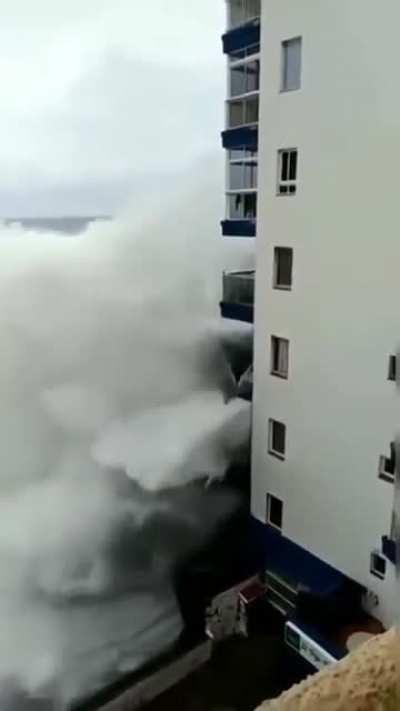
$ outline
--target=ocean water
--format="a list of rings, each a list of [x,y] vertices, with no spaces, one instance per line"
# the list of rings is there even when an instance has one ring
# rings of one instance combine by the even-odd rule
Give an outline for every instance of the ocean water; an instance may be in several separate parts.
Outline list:
[[[65,234],[76,235],[82,233],[87,227],[90,224],[97,221],[112,220],[110,216],[102,216],[74,216],[52,217],[9,217],[4,219],[5,224],[9,225],[16,224],[22,225],[25,229],[43,232],[57,232]]]

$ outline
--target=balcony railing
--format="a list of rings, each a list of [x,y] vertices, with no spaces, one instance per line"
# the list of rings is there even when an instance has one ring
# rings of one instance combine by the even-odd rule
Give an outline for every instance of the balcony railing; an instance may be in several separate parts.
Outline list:
[[[260,53],[260,21],[258,18],[239,27],[227,31],[222,37],[223,52],[229,56],[230,61],[235,61]]]
[[[227,272],[223,274],[223,299],[221,303],[221,315],[226,318],[252,323],[254,312],[254,295],[255,273],[254,269],[246,271]]]
[[[236,128],[230,128],[223,131],[221,135],[223,148],[228,149],[235,149],[240,148],[257,151],[258,147],[258,124],[254,124],[247,126],[240,126]]]

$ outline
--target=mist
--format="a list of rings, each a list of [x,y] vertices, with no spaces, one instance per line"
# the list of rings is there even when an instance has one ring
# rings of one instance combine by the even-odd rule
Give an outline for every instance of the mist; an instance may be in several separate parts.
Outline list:
[[[0,704],[6,709],[11,688],[33,698],[50,698],[62,708],[137,667],[178,638],[182,625],[170,575],[176,563],[205,541],[219,520],[230,513],[235,502],[227,495],[211,494],[204,483],[223,476],[237,449],[245,443],[249,432],[249,405],[235,398],[235,384],[223,353],[218,308],[221,268],[249,266],[252,257],[240,243],[230,254],[224,253],[217,233],[222,206],[212,196],[218,194],[216,172],[199,165],[199,172],[215,176],[197,188],[178,186],[165,198],[132,205],[117,220],[95,222],[78,238],[24,230],[19,224],[0,227],[0,325],[2,352],[0,363],[0,565]]]

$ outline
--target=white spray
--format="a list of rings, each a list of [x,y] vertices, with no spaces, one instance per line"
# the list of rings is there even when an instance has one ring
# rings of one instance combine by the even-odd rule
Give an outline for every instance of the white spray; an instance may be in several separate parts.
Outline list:
[[[212,189],[208,186],[192,195],[181,194],[175,205],[158,206],[157,217],[139,215],[136,208],[116,221],[95,223],[79,238],[25,232],[21,227],[3,227],[0,236],[0,568],[0,688],[19,687],[30,697],[53,695],[61,705],[136,667],[178,636],[181,623],[169,576],[172,564],[216,521],[217,509],[190,495],[173,488],[205,476],[222,476],[236,443],[229,435],[229,424],[244,416],[243,437],[248,424],[248,406],[234,399],[227,404],[221,393],[231,387],[230,377],[220,352],[216,317],[222,264],[217,229],[219,206],[211,204]],[[169,543],[161,534],[163,517],[176,527]]]

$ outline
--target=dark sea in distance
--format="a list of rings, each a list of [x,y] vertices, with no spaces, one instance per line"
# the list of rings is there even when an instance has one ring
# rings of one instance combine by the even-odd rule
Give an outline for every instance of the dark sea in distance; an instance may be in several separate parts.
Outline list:
[[[113,219],[109,216],[100,215],[102,216],[80,216],[31,218],[21,217],[3,218],[1,221],[7,225],[16,224],[20,224],[27,229],[42,231],[50,231],[73,235],[76,235],[84,231],[88,225],[92,222],[100,220],[108,220]]]

